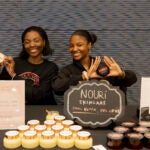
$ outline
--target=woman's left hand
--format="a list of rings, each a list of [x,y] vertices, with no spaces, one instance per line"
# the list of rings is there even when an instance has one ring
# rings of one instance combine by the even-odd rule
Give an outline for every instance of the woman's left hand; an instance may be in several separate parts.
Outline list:
[[[106,56],[104,56],[104,61],[109,68],[110,72],[109,73],[107,76],[116,76],[123,77],[124,76],[124,72],[114,59],[111,57],[110,58]]]

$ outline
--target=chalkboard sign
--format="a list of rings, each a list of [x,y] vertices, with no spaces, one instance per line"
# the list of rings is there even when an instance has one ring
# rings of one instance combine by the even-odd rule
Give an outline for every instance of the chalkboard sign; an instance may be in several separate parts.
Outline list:
[[[82,125],[82,126],[93,127],[91,128],[101,127],[105,127],[112,123],[112,119],[114,122],[120,118],[124,115],[125,103],[125,96],[123,92],[117,87],[112,86],[108,81],[104,80],[99,81],[97,80],[91,80],[89,81],[83,81],[76,86],[71,87],[65,92],[64,97],[64,112],[66,116],[67,117]]]

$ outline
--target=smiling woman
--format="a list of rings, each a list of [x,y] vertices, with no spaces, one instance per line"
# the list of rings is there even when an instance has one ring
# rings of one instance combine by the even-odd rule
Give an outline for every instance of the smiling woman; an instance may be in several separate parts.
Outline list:
[[[98,37],[94,34],[86,30],[82,29],[73,32],[70,38],[70,45],[69,50],[72,55],[73,61],[73,63],[64,67],[53,81],[52,86],[56,93],[57,94],[64,94],[64,93],[69,87],[73,85],[76,85],[80,82],[78,81],[95,79],[100,80],[106,80],[110,82],[113,86],[117,86],[126,94],[127,87],[132,85],[132,84],[136,82],[137,78],[135,73],[129,70],[122,70],[122,69],[113,58],[110,58],[106,56],[102,57],[98,56],[94,58],[89,54],[90,50],[96,41]]]
[[[51,104],[56,104],[53,94],[51,84],[52,79],[57,75],[58,69],[57,65],[54,63],[43,58],[43,56],[46,56],[53,53],[49,43],[48,37],[45,31],[40,27],[32,26],[28,28],[22,33],[22,45],[23,49],[20,53],[19,57],[15,58],[6,55],[4,61],[0,63],[0,65],[1,65],[5,66],[0,75],[0,79],[11,80],[11,79],[18,80],[25,80],[25,96],[26,104],[33,104],[38,105],[42,104],[46,105]]]

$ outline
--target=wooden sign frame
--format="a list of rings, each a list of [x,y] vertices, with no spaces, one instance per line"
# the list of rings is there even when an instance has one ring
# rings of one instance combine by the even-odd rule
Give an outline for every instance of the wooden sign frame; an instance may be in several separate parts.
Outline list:
[[[117,87],[112,86],[108,81],[104,80],[99,81],[95,80],[91,80],[89,81],[84,81],[77,85],[78,86],[73,86],[71,87],[65,92],[64,97],[64,112],[67,117],[82,125],[83,126],[95,128],[98,127],[105,127],[112,123],[112,121],[116,121],[124,115],[125,105],[125,94]]]

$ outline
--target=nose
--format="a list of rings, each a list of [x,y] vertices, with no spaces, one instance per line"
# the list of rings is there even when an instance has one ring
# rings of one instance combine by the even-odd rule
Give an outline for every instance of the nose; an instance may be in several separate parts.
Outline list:
[[[73,52],[78,50],[78,47],[76,46],[74,46],[70,48],[70,51]]]
[[[35,46],[35,42],[34,41],[30,41],[30,46]]]

